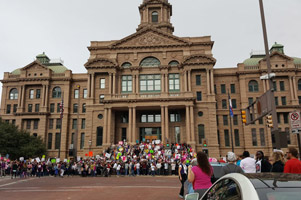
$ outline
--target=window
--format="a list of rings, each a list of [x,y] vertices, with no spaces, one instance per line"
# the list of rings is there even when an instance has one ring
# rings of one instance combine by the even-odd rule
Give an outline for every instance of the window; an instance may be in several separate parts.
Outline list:
[[[61,127],[61,119],[56,119],[56,129],[60,129]]]
[[[281,117],[279,113],[277,113],[277,119],[279,125],[281,122]]]
[[[205,128],[203,124],[199,124],[201,125],[198,125],[198,132],[199,140],[199,144],[202,144],[202,139],[205,139]]]
[[[28,104],[28,112],[32,112],[32,107],[33,105],[32,104]]]
[[[29,91],[29,99],[34,99],[34,91],[35,90],[31,89]]]
[[[197,92],[197,101],[202,101],[202,92]]]
[[[143,67],[159,67],[161,64],[159,60],[157,58],[153,57],[149,57],[145,58],[141,61],[140,66]]]
[[[73,104],[73,113],[77,113],[78,111],[78,104]]]
[[[253,80],[251,81],[250,81],[248,85],[249,89],[249,92],[258,92],[259,90],[258,82],[254,80]]]
[[[31,129],[31,120],[26,120],[26,129]]]
[[[82,119],[81,129],[85,129],[85,125],[86,119]]]
[[[12,100],[17,100],[18,98],[18,90],[15,88],[11,89],[10,92],[9,99]]]
[[[239,132],[239,130],[238,129],[234,129],[235,145],[236,146],[240,146]]]
[[[275,97],[275,105],[278,106],[279,104],[278,97]]]
[[[238,108],[237,107],[236,99],[233,99],[231,100],[232,104],[232,108],[234,109]]]
[[[251,105],[253,102],[253,97],[249,97],[248,100],[249,105]]]
[[[217,130],[217,134],[218,144],[220,144],[220,132],[221,131]]]
[[[265,137],[264,128],[260,128],[260,136],[261,146],[265,146]]]
[[[221,92],[222,94],[226,94],[226,85],[225,84],[221,84]]]
[[[180,91],[180,78],[179,74],[169,74],[169,91]]]
[[[84,104],[86,103],[82,104],[82,113],[86,113],[86,104]]]
[[[222,109],[227,109],[227,100],[223,99],[222,102]]]
[[[260,125],[264,124],[263,123],[263,118],[261,118],[258,120]]]
[[[223,125],[227,126],[228,124],[228,115],[223,115]]]
[[[233,125],[238,125],[238,117],[239,116],[235,115],[233,117]]]
[[[257,146],[257,141],[256,128],[252,128],[251,133],[252,131],[252,142],[253,146]]]
[[[50,113],[54,113],[55,106],[56,105],[52,103],[51,105],[50,103]]]
[[[103,127],[97,127],[97,135],[96,142],[96,146],[102,146],[103,140]]]
[[[216,119],[217,127],[219,124],[219,119],[218,115],[216,115]]]
[[[228,147],[230,146],[229,132],[230,131],[226,129],[225,131],[224,129],[224,136],[225,142],[225,146]]]
[[[105,89],[105,78],[101,78],[100,81],[100,89]]]
[[[153,23],[157,23],[158,21],[158,12],[154,11],[153,13],[152,11],[152,21]]]
[[[77,129],[77,119],[73,119],[72,122],[72,129]]]
[[[280,91],[285,91],[285,86],[284,81],[280,81]]]
[[[47,148],[50,149],[52,149],[52,133],[48,133],[48,144]]]
[[[273,87],[274,91],[277,91],[277,82],[275,81],[273,81]]]
[[[170,114],[170,122],[180,122],[181,121],[181,117],[180,114]]]
[[[11,104],[7,104],[6,114],[10,114],[11,112]]]
[[[151,123],[155,122],[156,123],[161,122],[161,115],[159,114],[145,114],[141,115],[141,122],[144,123]],[[179,116],[173,119],[177,120],[180,120],[180,116]],[[127,122],[125,123],[128,123],[128,118],[126,118]],[[173,121],[171,122],[175,122],[177,121]]]
[[[235,200],[242,199],[241,194],[240,188],[233,180],[229,179],[223,179],[216,183],[210,191],[206,193],[203,199],[216,199]],[[213,191],[215,192],[212,192]]]
[[[235,84],[231,84],[230,86],[232,95],[233,94],[237,92],[236,91]]]
[[[140,91],[143,92],[160,92],[161,90],[161,76],[159,75],[140,75]]]
[[[288,128],[285,128],[285,130],[287,137],[287,144],[291,144],[290,133],[290,128],[286,127]]]
[[[36,99],[40,99],[41,94],[41,90],[39,89],[37,89],[36,92]]]
[[[301,79],[299,79],[298,82],[298,90],[301,90]]]
[[[34,125],[33,129],[38,129],[39,120],[34,120]]]
[[[133,65],[131,63],[127,62],[123,63],[121,66],[124,68],[129,68]]]
[[[55,138],[55,149],[60,149],[61,137],[60,133],[56,133]]]
[[[53,125],[54,121],[53,119],[49,119],[49,129],[53,129]]]
[[[74,143],[75,133],[72,133],[71,138],[71,143],[73,147]]]
[[[174,67],[179,65],[179,62],[175,60],[168,63],[170,64],[167,65]]]
[[[74,92],[74,98],[77,99],[79,98],[79,89],[75,89]]]
[[[284,96],[285,97],[281,97],[281,101],[283,106],[287,105],[286,104],[286,97]]]
[[[289,123],[289,119],[288,121],[289,114],[287,113],[283,113],[284,123],[287,124]]]
[[[132,76],[130,75],[125,75],[127,76],[122,76],[122,92],[132,92]]]
[[[56,112],[59,113],[60,113],[60,103],[57,103],[57,108]]]
[[[83,98],[86,99],[87,97],[87,93],[88,95],[87,91],[88,93],[87,89],[83,89]]]
[[[161,122],[161,115],[160,114],[156,114],[155,117],[155,122]]]
[[[201,84],[201,75],[196,75],[196,85],[200,86]]]
[[[141,121],[142,123],[146,123],[147,121],[147,115],[141,115]]]
[[[301,104],[301,96],[298,96],[299,104]]]
[[[80,149],[83,149],[84,148],[85,140],[85,133],[81,133],[81,138],[80,145]]]
[[[40,105],[39,104],[35,104],[35,112],[39,112]]]
[[[61,88],[60,87],[56,87],[54,88],[53,89],[52,94],[52,98],[61,98]]]
[[[17,111],[17,109],[18,105],[16,104],[14,104],[13,107],[13,113],[16,113]]]
[[[121,123],[128,123],[128,114],[127,113],[123,113],[122,115],[121,113]]]
[[[217,94],[217,88],[215,84],[214,87],[214,93]]]

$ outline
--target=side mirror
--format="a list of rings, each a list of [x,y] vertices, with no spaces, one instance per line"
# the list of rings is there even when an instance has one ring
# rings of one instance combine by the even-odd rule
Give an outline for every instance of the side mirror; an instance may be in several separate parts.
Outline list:
[[[199,198],[199,193],[190,193],[192,194],[188,194],[185,196],[185,200],[198,200]]]

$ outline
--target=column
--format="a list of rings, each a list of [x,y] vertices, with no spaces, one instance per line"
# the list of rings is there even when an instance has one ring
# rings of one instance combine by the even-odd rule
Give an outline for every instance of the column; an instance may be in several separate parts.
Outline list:
[[[168,106],[165,106],[165,136],[167,139],[168,141],[169,135],[169,117],[168,110]]]
[[[210,92],[210,86],[209,75],[209,71],[207,68],[206,72],[207,76],[207,93],[209,96]]]
[[[136,107],[131,108],[134,109],[132,111],[133,119],[132,134],[133,132],[132,137],[132,142],[135,143],[136,141],[135,142],[136,138],[136,127],[137,129],[136,124]]]
[[[188,74],[188,90],[191,91],[192,91],[191,82],[191,72],[189,69]]]
[[[132,91],[134,95],[136,92],[136,75],[131,76],[133,77],[132,84]]]
[[[122,90],[121,82],[122,76],[118,76],[118,80],[117,91],[118,94],[121,94]]]
[[[291,76],[288,77],[289,79],[290,91],[291,97],[292,102],[294,99],[294,91],[293,87],[292,78]]]
[[[189,106],[186,106],[186,120],[185,118],[186,122],[186,143],[190,142],[191,141],[190,138],[190,119],[189,110]]]
[[[162,77],[161,84],[162,82],[161,89],[162,93],[165,93],[165,75],[163,74],[160,76]]]
[[[87,85],[88,91],[88,98],[92,97],[91,96],[91,74],[88,74],[88,87]]]
[[[104,126],[103,131],[103,144],[106,144],[107,138],[107,125],[108,115],[107,108],[105,108],[104,111],[104,123],[103,128]]]
[[[46,90],[45,101],[45,106],[48,107],[49,99],[49,85],[45,85]]]
[[[21,107],[21,103],[22,95],[23,86],[20,86],[19,88],[18,95],[19,93],[18,102],[18,107]],[[4,103],[3,99],[2,102]],[[4,87],[3,86],[3,88],[4,88]]]
[[[117,93],[116,92],[116,73],[114,73],[113,76],[113,94]]]
[[[112,92],[112,73],[109,73],[109,93],[111,96]]]
[[[128,135],[129,137],[128,140],[130,144],[132,141],[132,109],[133,108],[129,107],[129,116],[128,131]]]
[[[108,120],[107,124],[108,122],[107,135],[107,141],[106,143],[110,145],[111,143],[111,138],[112,124],[112,108],[108,108]]]
[[[267,87],[266,85],[267,90],[270,90],[269,80],[265,80]]]
[[[91,96],[93,100],[95,97],[94,93],[95,89],[95,75],[93,72],[92,76],[92,80],[91,83],[92,81],[91,86],[92,84],[91,89]]]
[[[195,142],[195,127],[194,124],[195,126],[194,121],[194,113],[193,106],[190,106],[190,116],[191,130],[191,141],[194,142]]]
[[[184,90],[186,93],[188,89],[186,88],[188,88],[187,85],[187,71],[184,71]]]
[[[211,94],[214,94],[215,93],[214,88],[214,73],[213,75],[214,71],[212,68],[211,73]]]
[[[168,89],[168,74],[165,74],[165,91],[167,94],[169,90]]]
[[[298,100],[297,85],[296,82],[296,78],[297,77],[293,76],[293,85],[295,96],[295,100]]]
[[[45,91],[46,93],[45,85],[42,85],[43,89],[42,90],[42,107],[45,107],[45,96],[46,98]]]
[[[22,97],[21,102],[22,113],[24,110],[23,111],[24,107],[25,95],[25,93],[26,88],[24,84],[22,91],[22,94],[21,99]]]
[[[136,84],[136,92],[138,95],[139,91],[139,75],[137,73]]]
[[[165,137],[165,113],[164,106],[161,106],[161,140],[163,143],[166,142]]]
[[[262,80],[264,90],[264,94],[266,91],[266,87],[265,80]]]

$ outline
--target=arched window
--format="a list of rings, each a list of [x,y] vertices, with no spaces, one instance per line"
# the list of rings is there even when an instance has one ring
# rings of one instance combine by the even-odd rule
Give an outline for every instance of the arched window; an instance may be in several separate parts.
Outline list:
[[[153,57],[148,57],[146,58],[145,58],[141,61],[140,66],[143,67],[156,67],[160,66],[161,63],[160,62],[157,58]]]
[[[250,81],[248,85],[249,87],[249,92],[258,92],[259,91],[258,82],[254,80],[253,80],[251,81]]]
[[[133,65],[131,63],[127,62],[123,63],[121,66],[124,68],[129,68]]]
[[[52,98],[61,98],[61,88],[60,87],[56,87],[54,88],[53,89],[52,94]]]
[[[153,23],[157,23],[158,21],[158,13],[159,12],[156,11],[152,12],[152,21]]]
[[[16,88],[12,88],[14,89],[11,89],[9,99],[14,100],[18,99],[18,90]]]
[[[198,130],[199,144],[202,144],[202,141],[205,137],[205,126],[203,124],[199,124],[201,125],[198,125]]]
[[[167,65],[174,67],[174,66],[178,66],[179,64],[179,62],[175,60],[168,63],[170,64]]]
[[[301,79],[299,79],[298,84],[298,90],[301,90]]]

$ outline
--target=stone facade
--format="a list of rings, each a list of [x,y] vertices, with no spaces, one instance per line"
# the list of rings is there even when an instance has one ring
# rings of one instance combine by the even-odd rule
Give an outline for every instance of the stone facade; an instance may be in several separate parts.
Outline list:
[[[130,143],[143,140],[161,139],[165,143],[188,143],[198,150],[202,150],[202,139],[207,139],[209,156],[218,157],[231,151],[231,133],[229,123],[228,89],[235,104],[233,123],[233,139],[236,153],[242,153],[245,149],[254,154],[256,150],[263,150],[266,154],[270,155],[272,151],[272,137],[264,122],[260,124],[244,126],[241,121],[241,109],[247,107],[251,98],[255,99],[264,93],[269,87],[266,81],[262,81],[258,78],[267,72],[264,56],[254,55],[236,68],[224,69],[213,69],[216,62],[212,54],[212,48],[214,43],[209,36],[203,37],[178,37],[172,34],[174,29],[170,21],[172,13],[172,7],[167,0],[144,0],[139,9],[141,17],[141,22],[135,33],[123,39],[115,41],[92,41],[89,47],[90,56],[85,66],[88,72],[84,74],[74,74],[63,66],[61,62],[51,60],[44,54],[37,56],[37,60],[30,64],[11,73],[4,73],[1,107],[1,118],[43,138],[46,144],[50,156],[57,156],[60,144],[62,158],[68,157],[70,149],[76,148],[79,156],[85,156],[89,151],[93,151],[94,155],[101,153],[107,146],[125,139]],[[275,45],[271,48],[273,71],[277,74],[276,81],[278,89],[275,94],[279,99],[280,128],[284,130],[289,127],[286,114],[293,110],[299,108],[301,67],[300,59],[286,56],[283,51],[283,47]],[[60,133],[60,102],[64,100],[64,111],[61,134]],[[290,135],[290,145],[296,145],[295,135]]]

